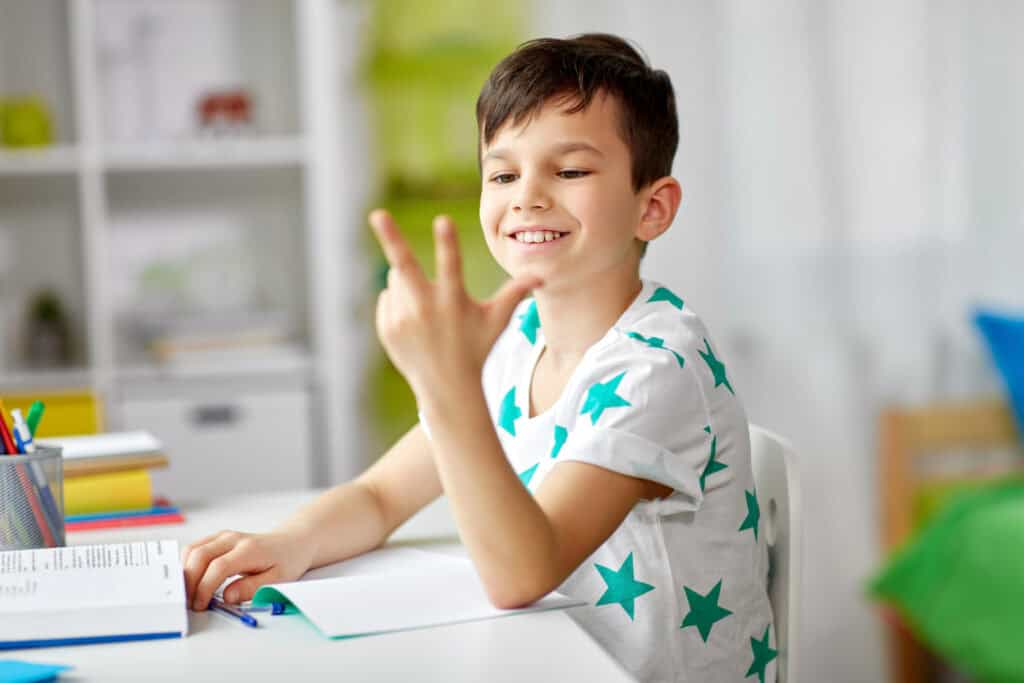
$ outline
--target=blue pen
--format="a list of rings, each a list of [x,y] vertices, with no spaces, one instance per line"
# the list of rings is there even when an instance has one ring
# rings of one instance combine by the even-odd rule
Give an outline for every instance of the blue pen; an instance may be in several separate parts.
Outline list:
[[[259,605],[248,604],[240,605],[238,608],[247,613],[254,612],[268,612],[272,615],[280,615],[285,613],[286,604],[282,602],[273,602]]]
[[[38,462],[30,462],[28,469],[34,484],[37,489],[44,508],[44,517],[52,535],[58,545],[63,545],[63,537],[60,533],[60,526],[61,514],[45,476]],[[35,447],[31,433],[19,409],[13,409],[11,413],[13,420],[13,433],[17,448],[23,454],[29,455],[35,453]]]
[[[237,618],[244,624],[250,627],[255,628],[259,626],[258,621],[251,615],[234,606],[230,605],[213,596],[208,606],[212,610],[217,611],[223,614]]]

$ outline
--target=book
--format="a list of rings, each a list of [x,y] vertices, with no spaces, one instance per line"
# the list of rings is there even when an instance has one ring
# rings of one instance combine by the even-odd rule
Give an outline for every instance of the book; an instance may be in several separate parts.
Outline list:
[[[0,649],[10,649],[182,637],[187,634],[188,624],[180,550],[176,541],[163,540],[115,544],[87,545],[0,552]]]
[[[130,432],[116,432],[68,437],[40,439],[40,444],[60,446],[65,460],[72,460],[92,458],[162,453],[162,444],[151,434],[144,431],[132,431]]]
[[[131,470],[110,472],[64,478],[64,516],[150,508],[153,504],[152,479],[147,469],[135,469]]]
[[[170,512],[168,513],[118,516],[102,519],[78,521],[67,521],[65,525],[65,532],[76,532],[107,529],[174,524],[183,523],[186,519],[178,512]]]
[[[169,524],[183,523],[185,519],[179,508],[170,504],[166,498],[156,498],[153,502],[153,507],[143,509],[65,516],[65,530],[69,532]]]
[[[67,437],[40,439],[38,444],[62,448],[64,476],[68,477],[131,469],[167,467],[169,461],[164,453],[162,444],[150,433],[143,431],[131,431]]]
[[[300,581],[268,585],[259,588],[253,598],[254,606],[282,602],[303,614],[324,635],[330,638],[356,637],[577,606],[586,603],[554,592],[523,608],[499,609],[492,605],[471,562],[467,559],[409,548],[397,547],[376,550],[350,560],[309,572]]]

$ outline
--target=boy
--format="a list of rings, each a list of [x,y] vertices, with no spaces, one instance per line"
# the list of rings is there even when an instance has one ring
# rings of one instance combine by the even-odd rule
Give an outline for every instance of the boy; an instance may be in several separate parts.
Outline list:
[[[555,589],[590,603],[569,613],[641,680],[774,681],[771,611],[766,592],[767,558],[750,464],[747,421],[725,367],[701,322],[673,291],[638,276],[645,244],[670,228],[681,198],[680,185],[669,175],[678,137],[673,90],[666,73],[651,69],[633,47],[611,35],[585,35],[567,40],[542,39],[524,44],[495,68],[477,101],[482,182],[480,218],[489,250],[513,279],[488,302],[475,302],[464,291],[454,228],[444,216],[434,221],[438,281],[428,281],[386,211],[374,211],[370,221],[392,267],[377,309],[377,329],[385,349],[414,391],[422,420],[361,477],[328,491],[269,535],[220,532],[185,549],[186,590],[200,610],[224,579],[243,574],[224,590],[227,601],[247,600],[260,584],[297,579],[307,570],[376,548],[401,523],[441,493],[446,494],[463,542],[494,605],[507,608],[528,604]]]

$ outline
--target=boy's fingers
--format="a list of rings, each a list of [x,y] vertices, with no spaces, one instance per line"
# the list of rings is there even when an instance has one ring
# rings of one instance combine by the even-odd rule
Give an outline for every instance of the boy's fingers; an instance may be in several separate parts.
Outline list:
[[[276,566],[266,571],[237,579],[226,586],[223,592],[225,601],[231,603],[243,602],[251,599],[259,587],[279,581],[281,578],[279,570]]]
[[[203,576],[196,588],[193,600],[193,609],[201,611],[206,609],[217,588],[228,578],[236,574],[245,573],[253,568],[246,567],[239,554],[238,549],[234,548],[229,552],[218,557],[209,563]]]
[[[507,324],[517,304],[528,295],[530,291],[541,285],[542,281],[539,277],[525,276],[507,281],[487,303],[488,313],[500,324]]]
[[[449,293],[457,292],[462,286],[462,266],[457,233],[453,221],[447,216],[439,216],[434,219],[433,227],[434,231],[435,253],[438,281],[443,290]]]
[[[185,581],[186,595],[190,597],[194,595],[199,583],[207,572],[210,563],[226,553],[234,547],[237,539],[232,534],[220,532],[200,545],[197,545],[191,549],[184,561],[183,566]]]
[[[377,209],[371,212],[369,219],[372,228],[392,269],[396,270],[401,275],[406,277],[411,285],[418,287],[427,284],[426,277],[408,245],[401,235],[398,227],[389,213],[381,209]]]

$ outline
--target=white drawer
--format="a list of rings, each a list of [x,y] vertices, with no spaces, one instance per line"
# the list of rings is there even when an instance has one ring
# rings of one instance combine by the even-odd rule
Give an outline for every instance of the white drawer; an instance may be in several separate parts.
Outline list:
[[[152,470],[155,493],[168,496],[175,503],[209,500],[235,493],[308,488],[312,483],[309,404],[308,391],[294,391],[235,395],[204,392],[202,399],[170,398],[126,398],[121,406],[124,429],[147,429],[163,443],[170,462],[169,468]]]

